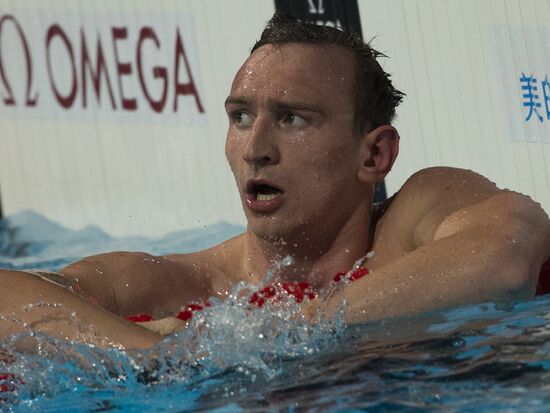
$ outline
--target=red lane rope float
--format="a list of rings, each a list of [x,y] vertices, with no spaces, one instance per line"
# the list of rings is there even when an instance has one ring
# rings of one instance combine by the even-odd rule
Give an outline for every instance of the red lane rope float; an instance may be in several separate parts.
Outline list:
[[[141,314],[132,315],[125,317],[127,320],[135,323],[136,322],[146,322],[154,320],[152,319],[154,318],[150,315],[145,313],[139,313]]]
[[[15,374],[11,373],[0,373],[0,393],[13,392],[17,391],[18,387],[16,383],[23,385],[26,384],[24,380]],[[7,354],[1,351],[0,356],[0,361],[6,364],[11,364],[15,361],[15,357],[10,354]],[[0,396],[0,402],[6,399]]]
[[[14,382],[18,382],[20,384],[25,384],[25,382],[15,374],[11,373],[2,373],[0,376],[0,392],[10,392],[17,391],[18,387]]]
[[[249,303],[258,307],[262,307],[266,301],[276,301],[281,299],[283,294],[285,294],[293,297],[297,303],[302,303],[305,298],[313,299],[318,296],[312,287],[308,282],[297,282],[293,281],[267,285],[260,290],[251,295]],[[175,317],[184,321],[189,321],[192,317],[194,312],[199,311],[211,305],[207,300],[204,304],[192,303],[188,305],[177,314]],[[126,319],[133,322],[144,322],[154,320],[151,315],[144,313],[128,316],[127,315]],[[357,280],[370,273],[367,268],[359,268],[351,273],[347,278],[350,282]],[[343,280],[348,272],[339,272],[333,278],[333,282],[339,282]]]
[[[18,377],[14,374],[10,373],[0,373],[0,393],[12,391],[16,390],[16,387],[13,383],[13,379],[16,379]],[[4,352],[0,352],[0,361],[4,364],[11,364],[15,361],[15,357],[10,354]],[[4,398],[0,397],[0,401],[4,400]]]
[[[195,311],[199,311],[206,307],[208,307],[211,305],[207,300],[203,305],[192,303],[188,305],[181,311],[175,317],[184,321],[187,321],[191,319]]]
[[[352,281],[356,281],[364,276],[369,274],[369,270],[366,268],[359,268],[350,274],[348,280]],[[339,272],[333,277],[334,282],[340,282],[342,279],[347,273],[348,272]]]
[[[274,285],[271,284],[266,286],[252,295],[249,301],[249,303],[258,307],[262,307],[266,301],[275,301],[280,300],[282,294],[286,294],[289,296],[293,296],[297,303],[301,303],[306,296],[311,299],[315,299],[316,295],[308,282],[285,282],[283,283],[278,283]]]

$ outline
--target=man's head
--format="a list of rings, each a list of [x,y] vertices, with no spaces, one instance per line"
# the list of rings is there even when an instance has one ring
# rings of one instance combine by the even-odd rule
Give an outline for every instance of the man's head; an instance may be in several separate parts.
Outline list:
[[[229,122],[226,145],[226,154],[237,183],[251,232],[262,238],[289,240],[299,238],[308,240],[332,239],[345,226],[367,227],[374,183],[382,180],[391,167],[398,151],[398,135],[394,128],[386,123],[361,132],[356,131],[357,58],[354,50],[327,42],[290,41],[259,44],[237,73],[225,104]]]
[[[355,59],[355,76],[353,88],[353,98],[355,107],[354,122],[354,130],[356,134],[360,135],[377,127],[391,123],[395,116],[395,109],[402,101],[404,94],[392,86],[389,74],[384,71],[376,59],[385,56],[369,45],[364,43],[356,33],[347,33],[331,27],[304,23],[286,14],[275,14],[273,18],[269,21],[260,38],[252,48],[252,53],[261,46],[268,44],[303,43],[332,45],[341,47],[350,51]]]

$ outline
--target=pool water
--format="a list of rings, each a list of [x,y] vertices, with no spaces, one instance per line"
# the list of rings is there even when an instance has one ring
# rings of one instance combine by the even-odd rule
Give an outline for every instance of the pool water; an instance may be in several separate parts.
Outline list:
[[[546,412],[550,411],[550,296],[508,305],[483,304],[434,312],[413,317],[345,326],[338,317],[312,324],[300,319],[297,305],[289,299],[251,311],[245,295],[251,291],[251,286],[239,285],[228,299],[195,315],[192,328],[168,338],[156,348],[140,352],[107,351],[80,344],[71,344],[38,334],[39,354],[13,352],[10,342],[2,343],[0,353],[0,374],[9,372],[15,375],[0,383],[18,389],[1,393],[0,410],[18,412],[79,412],[292,411],[380,411]],[[0,223],[0,267],[56,269],[82,256],[109,250],[139,250],[158,254],[196,250],[221,241],[243,230],[239,227],[225,224],[175,233],[157,240],[138,237],[114,239],[94,227],[72,232],[33,213],[22,213]],[[6,353],[16,357],[6,361]]]

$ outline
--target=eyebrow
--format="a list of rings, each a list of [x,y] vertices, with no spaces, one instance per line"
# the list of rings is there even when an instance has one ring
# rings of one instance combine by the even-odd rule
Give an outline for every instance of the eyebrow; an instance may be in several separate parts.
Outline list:
[[[299,101],[282,101],[275,99],[268,99],[268,105],[271,109],[275,109],[282,110],[280,109],[292,110],[300,110],[317,113],[326,116],[325,112],[317,106],[313,106],[309,104]],[[245,105],[251,105],[251,101],[244,97],[239,97],[229,96],[225,101],[225,106],[232,104]]]
[[[242,97],[238,97],[228,96],[225,101],[224,106],[226,106],[230,104],[240,104],[245,105],[249,104],[249,102],[246,98]]]

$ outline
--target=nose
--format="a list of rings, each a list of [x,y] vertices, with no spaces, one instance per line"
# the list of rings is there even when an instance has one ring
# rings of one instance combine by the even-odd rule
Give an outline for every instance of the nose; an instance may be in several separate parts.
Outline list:
[[[249,164],[255,167],[262,167],[273,164],[278,164],[280,157],[279,149],[275,130],[274,132],[275,127],[270,120],[258,118],[254,123],[249,135],[247,138],[247,142],[243,154],[243,159]]]

